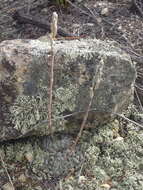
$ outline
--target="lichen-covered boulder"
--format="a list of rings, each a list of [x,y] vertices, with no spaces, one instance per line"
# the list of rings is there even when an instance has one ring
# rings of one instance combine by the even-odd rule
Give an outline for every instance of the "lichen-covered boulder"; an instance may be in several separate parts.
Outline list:
[[[128,106],[132,97],[133,91],[133,87],[136,75],[135,68],[131,61],[129,56],[125,54],[122,50],[114,46],[113,42],[104,42],[94,39],[87,40],[63,41],[54,41],[54,78],[52,111],[53,117],[53,124],[52,129],[54,133],[72,127],[68,124],[72,121],[79,123],[81,122],[91,99],[92,87],[94,96],[92,101],[91,110],[88,119],[95,126],[108,120],[113,113],[120,112]],[[0,141],[34,135],[44,135],[49,133],[47,118],[48,103],[49,101],[50,71],[52,59],[51,47],[49,42],[42,42],[38,40],[13,40],[11,41],[5,41],[0,44],[0,131]],[[72,117],[61,119],[63,115],[69,114],[77,112],[79,113],[72,115]]]

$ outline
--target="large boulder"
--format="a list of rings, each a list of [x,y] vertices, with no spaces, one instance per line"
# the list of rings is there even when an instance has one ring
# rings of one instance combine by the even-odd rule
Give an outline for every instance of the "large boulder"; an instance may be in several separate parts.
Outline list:
[[[53,122],[52,131],[55,132],[72,128],[72,125],[68,125],[73,121],[80,124],[90,102],[92,93],[91,88],[94,87],[94,95],[89,114],[88,121],[93,124],[89,126],[96,126],[109,120],[112,114],[118,113],[125,109],[131,101],[133,93],[133,87],[136,75],[135,68],[131,61],[129,56],[120,49],[116,47],[113,42],[104,42],[94,39],[87,40],[61,41],[54,41],[54,75],[53,98],[53,106],[52,110],[53,116]],[[48,127],[47,114],[49,98],[50,72],[52,57],[51,46],[49,42],[44,42],[37,40],[14,40],[10,41],[5,41],[0,44],[0,131],[0,141],[34,135],[44,135],[49,134],[50,131]],[[61,117],[69,114],[73,114],[72,117],[63,118]],[[81,125],[73,125],[77,127]]]

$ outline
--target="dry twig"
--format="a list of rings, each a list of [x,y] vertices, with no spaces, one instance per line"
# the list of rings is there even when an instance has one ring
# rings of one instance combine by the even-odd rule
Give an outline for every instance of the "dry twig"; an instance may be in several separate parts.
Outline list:
[[[86,123],[88,118],[89,113],[92,103],[93,97],[94,99],[96,89],[98,89],[100,82],[102,79],[102,73],[104,65],[104,64],[105,63],[101,62],[96,69],[96,73],[95,71],[92,82],[92,85],[90,89],[90,100],[86,111],[84,116],[83,121],[81,125],[80,130],[76,138],[76,139],[71,148],[71,152],[73,152],[74,151],[77,144],[81,136]]]
[[[51,135],[52,133],[52,102],[53,90],[54,74],[54,59],[55,57],[53,44],[54,42],[54,40],[57,34],[57,26],[58,16],[56,12],[53,12],[51,26],[51,34],[49,35],[51,46],[51,58],[50,73],[50,80],[49,95],[48,111],[49,127]]]
[[[143,112],[143,107],[140,99],[137,91],[135,87],[135,94],[137,98],[139,104],[140,110],[141,111]]]

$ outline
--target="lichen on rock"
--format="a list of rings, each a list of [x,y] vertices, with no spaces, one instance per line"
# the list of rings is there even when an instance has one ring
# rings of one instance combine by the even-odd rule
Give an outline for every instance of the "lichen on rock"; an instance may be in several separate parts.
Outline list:
[[[63,130],[70,129],[70,122],[74,121],[77,131],[80,126],[89,103],[91,96],[91,89],[93,86],[94,92],[91,108],[93,111],[89,111],[88,121],[97,125],[105,123],[111,119],[113,113],[123,111],[129,104],[132,98],[133,92],[133,85],[135,80],[136,72],[134,66],[131,61],[129,56],[125,54],[122,50],[114,46],[113,42],[103,42],[99,40],[89,40],[61,41],[55,41],[54,46],[54,80],[53,93],[52,112],[53,122],[52,131],[57,132]],[[1,102],[0,113],[7,116],[0,120],[0,125],[2,133],[0,141],[24,137],[34,135],[47,135],[51,132],[48,127],[48,117],[49,87],[50,75],[51,53],[50,42],[41,42],[38,40],[14,40],[12,41],[5,41],[0,44],[0,54],[2,58],[0,62],[0,75],[6,80],[1,80],[2,84],[0,89],[1,97]],[[69,118],[63,118],[69,114],[74,114]]]

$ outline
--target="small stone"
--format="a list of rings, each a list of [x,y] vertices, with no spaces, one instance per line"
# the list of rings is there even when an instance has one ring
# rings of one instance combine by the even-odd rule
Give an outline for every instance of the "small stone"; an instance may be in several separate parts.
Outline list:
[[[68,185],[68,189],[71,190],[73,190],[73,187],[70,185]]]
[[[83,183],[87,180],[85,176],[79,176],[78,183]]]
[[[73,24],[73,26],[72,24],[73,28],[79,28],[80,26],[80,24]]]
[[[120,25],[119,24],[118,30],[122,30],[122,26]]]
[[[101,187],[106,189],[110,189],[111,186],[108,184],[102,184]]]
[[[31,152],[27,152],[26,154],[25,152],[25,157],[27,161],[31,163],[33,160],[33,153]]]
[[[18,178],[19,181],[23,183],[26,182],[26,178],[27,179],[25,175],[23,174],[21,174]]]
[[[124,139],[125,138],[118,136],[120,137],[115,138],[114,141],[123,141]]]
[[[93,27],[94,25],[94,23],[88,23],[84,24],[84,26]]]
[[[43,8],[41,11],[41,13],[46,14],[48,13],[48,9],[47,8]]]
[[[102,18],[98,17],[97,20],[98,23],[100,24],[102,22]]]
[[[43,189],[39,186],[35,187],[35,190],[41,190]]]
[[[106,16],[110,15],[109,14],[109,9],[106,7],[107,8],[103,8],[101,11],[101,15]]]

